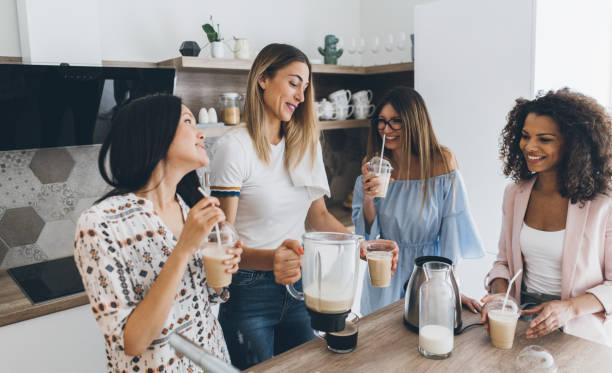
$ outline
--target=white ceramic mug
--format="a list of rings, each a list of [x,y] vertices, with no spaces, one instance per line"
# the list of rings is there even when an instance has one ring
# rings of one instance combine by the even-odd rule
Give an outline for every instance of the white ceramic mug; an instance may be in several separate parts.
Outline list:
[[[329,95],[329,99],[334,103],[343,104],[348,105],[349,101],[351,98],[351,92],[348,90],[343,89],[334,92]]]
[[[356,92],[352,95],[352,99],[354,104],[369,104],[372,100],[373,96],[373,92],[372,91],[368,89],[369,90],[363,90]]]
[[[317,114],[320,120],[332,120],[336,118],[336,115],[334,105],[330,102],[325,99],[323,99],[323,100],[317,103]]]
[[[354,109],[355,115],[355,119],[364,119],[368,118],[373,114],[375,110],[375,106],[371,104],[356,104]]]
[[[354,106],[353,105],[343,104],[334,103],[335,119],[338,120],[344,120],[351,116],[352,115],[354,110]]]

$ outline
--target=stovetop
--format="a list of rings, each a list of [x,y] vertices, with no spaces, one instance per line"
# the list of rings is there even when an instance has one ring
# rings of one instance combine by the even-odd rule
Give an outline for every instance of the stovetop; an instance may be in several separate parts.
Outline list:
[[[33,304],[45,302],[84,291],[82,281],[75,264],[73,256],[71,256],[49,261],[8,269],[9,274]]]

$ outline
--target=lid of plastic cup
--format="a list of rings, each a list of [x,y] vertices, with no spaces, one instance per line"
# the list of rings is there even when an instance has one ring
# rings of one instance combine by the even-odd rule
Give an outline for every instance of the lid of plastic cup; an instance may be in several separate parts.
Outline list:
[[[524,348],[518,355],[515,360],[516,368],[518,372],[526,372],[557,373],[557,368],[553,356],[548,351],[542,347],[537,345],[531,345]]]
[[[388,170],[390,171],[394,168],[390,165],[392,164],[387,160],[383,158],[381,164],[381,158],[377,156],[375,156],[369,161],[370,167],[374,169],[374,170],[378,170],[380,167],[380,170]]]
[[[231,223],[226,221],[218,223],[219,233],[219,237],[221,241],[221,246],[234,246],[237,241],[239,237],[237,232]],[[214,226],[212,230],[208,237],[208,243],[217,243],[218,239],[216,229]]]

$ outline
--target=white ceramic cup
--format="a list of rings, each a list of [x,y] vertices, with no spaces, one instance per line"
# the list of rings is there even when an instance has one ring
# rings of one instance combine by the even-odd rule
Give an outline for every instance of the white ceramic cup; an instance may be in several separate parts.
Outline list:
[[[352,100],[354,104],[369,104],[372,100],[373,96],[373,92],[372,91],[368,89],[369,90],[363,90],[356,92],[352,95]]]
[[[355,119],[365,119],[371,116],[375,110],[375,106],[371,104],[355,104],[354,109]]]
[[[332,120],[336,118],[335,108],[333,104],[325,99],[321,100],[323,101],[317,102],[317,114],[320,120]]]
[[[348,104],[351,98],[351,92],[348,90],[343,89],[334,92],[329,95],[329,99],[334,103],[349,105]]]
[[[342,104],[334,103],[335,119],[338,120],[344,120],[346,119],[353,114],[354,109],[354,105]]]

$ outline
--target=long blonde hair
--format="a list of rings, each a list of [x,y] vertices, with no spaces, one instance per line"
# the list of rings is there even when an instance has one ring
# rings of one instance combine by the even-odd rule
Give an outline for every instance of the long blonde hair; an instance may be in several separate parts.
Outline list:
[[[311,168],[314,163],[319,137],[319,130],[317,118],[314,112],[314,91],[311,65],[306,55],[298,49],[290,45],[273,43],[268,45],[261,50],[253,62],[248,78],[247,88],[244,111],[244,116],[248,132],[254,144],[257,156],[268,165],[270,161],[270,144],[264,122],[264,106],[263,91],[258,82],[263,75],[273,79],[277,71],[294,62],[301,62],[306,64],[309,70],[308,85],[304,93],[304,101],[298,105],[289,122],[282,122],[282,128],[285,139],[285,166],[288,170],[298,165],[308,150],[310,150],[311,158]]]
[[[443,148],[436,138],[428,111],[423,99],[419,93],[410,87],[395,87],[382,98],[375,111],[369,133],[367,151],[367,160],[378,154],[382,146],[382,140],[377,127],[377,119],[384,106],[390,104],[399,115],[402,122],[402,153],[405,159],[395,160],[398,164],[399,168],[398,172],[399,178],[409,178],[410,172],[410,154],[415,155],[419,158],[421,187],[423,194],[422,211],[428,199],[430,193],[429,186],[429,180],[434,176],[435,156],[439,155],[445,169],[445,173],[451,173],[450,157],[444,154]],[[385,148],[385,155],[391,158],[391,151]]]

